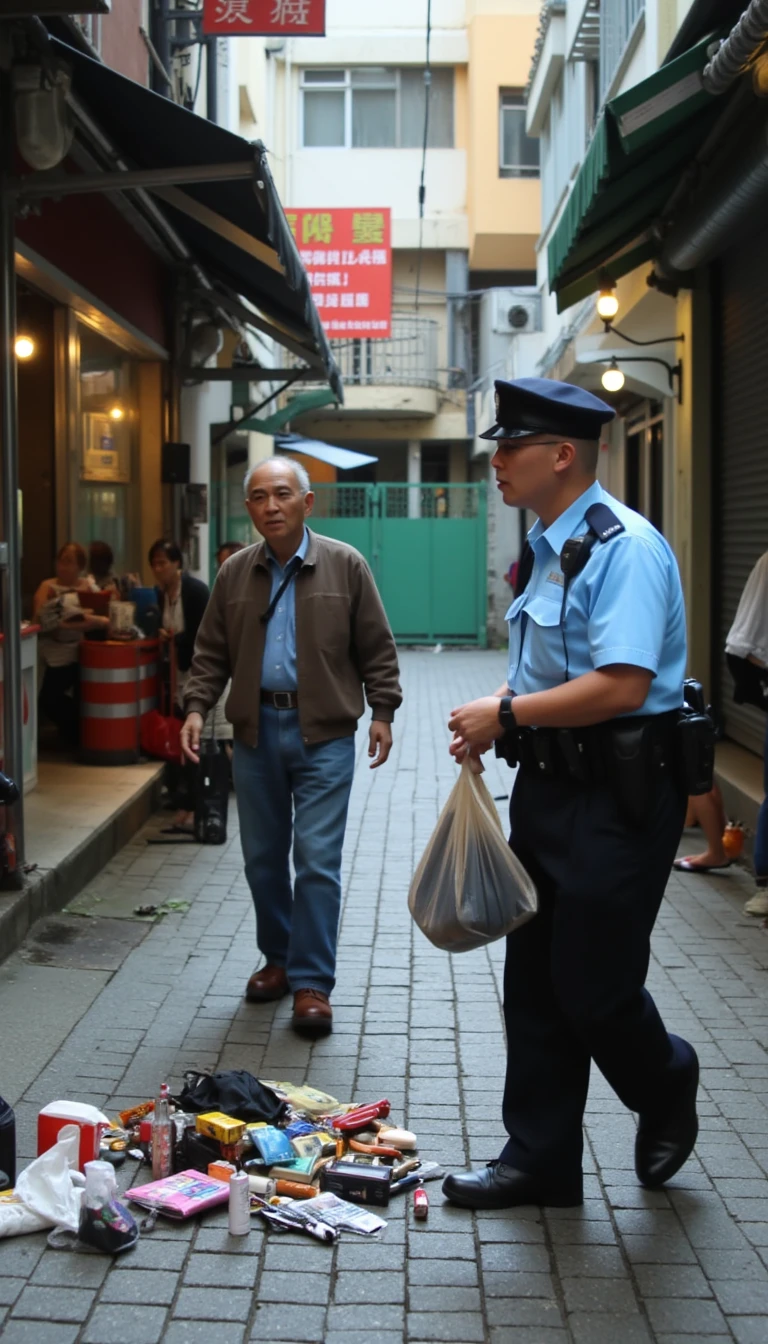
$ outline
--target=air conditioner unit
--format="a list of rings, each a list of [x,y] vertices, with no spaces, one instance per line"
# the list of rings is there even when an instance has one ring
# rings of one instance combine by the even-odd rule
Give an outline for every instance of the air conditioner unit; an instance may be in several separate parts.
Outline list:
[[[541,296],[528,291],[523,293],[508,289],[494,290],[493,303],[493,331],[502,334],[516,335],[542,331],[542,311]]]

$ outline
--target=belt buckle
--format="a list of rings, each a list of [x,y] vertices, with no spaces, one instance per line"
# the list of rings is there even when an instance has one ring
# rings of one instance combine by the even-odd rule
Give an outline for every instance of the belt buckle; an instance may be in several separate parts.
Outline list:
[[[274,707],[280,709],[292,709],[291,699],[293,693],[286,691],[273,692],[273,699]]]

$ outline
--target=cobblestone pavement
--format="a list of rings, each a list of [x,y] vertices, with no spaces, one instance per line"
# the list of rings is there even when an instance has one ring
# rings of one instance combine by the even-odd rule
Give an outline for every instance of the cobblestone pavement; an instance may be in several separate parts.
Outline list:
[[[635,1344],[647,1341],[764,1344],[768,1337],[768,1057],[766,1053],[768,934],[740,913],[749,880],[737,869],[720,879],[673,876],[655,935],[651,985],[670,1027],[694,1041],[703,1065],[700,1139],[695,1156],[665,1192],[643,1192],[633,1174],[633,1120],[595,1074],[587,1115],[586,1200],[583,1209],[474,1215],[447,1207],[434,1183],[428,1222],[414,1224],[409,1199],[393,1200],[381,1242],[346,1238],[336,1249],[254,1228],[248,1239],[230,1239],[223,1214],[185,1225],[164,1223],[121,1260],[52,1251],[41,1234],[0,1244],[0,1331],[6,1344],[194,1344],[241,1344],[245,1340],[373,1344],[431,1341],[501,1344]],[[290,1004],[247,1006],[241,992],[254,963],[253,920],[233,825],[227,849],[147,847],[142,835],[120,853],[77,903],[94,916],[128,920],[138,902],[189,900],[190,908],[155,922],[115,971],[96,955],[70,970],[77,948],[52,949],[52,965],[31,964],[29,946],[0,969],[0,1090],[5,1091],[3,1057],[12,1074],[22,1154],[32,1156],[38,1106],[63,1095],[116,1109],[152,1095],[165,1076],[178,1085],[183,1069],[195,1066],[246,1067],[260,1076],[309,1081],[343,1099],[391,1098],[394,1114],[418,1132],[423,1155],[459,1167],[496,1156],[503,1140],[499,1116],[504,1063],[500,994],[503,947],[449,959],[412,928],[404,901],[409,879],[455,775],[446,753],[446,709],[501,682],[505,663],[500,654],[405,652],[406,707],[398,718],[394,756],[385,770],[368,771],[363,733],[344,859],[345,892],[333,1037],[311,1046],[288,1029]],[[494,762],[487,775],[493,794],[507,794],[510,774]],[[135,1176],[132,1163],[120,1173],[123,1187]]]

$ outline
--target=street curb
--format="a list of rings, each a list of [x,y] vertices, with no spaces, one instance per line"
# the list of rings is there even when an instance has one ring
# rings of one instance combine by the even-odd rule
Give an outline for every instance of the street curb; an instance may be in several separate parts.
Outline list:
[[[135,834],[158,806],[163,767],[158,765],[157,774],[142,785],[139,790],[56,867],[48,869],[38,869],[26,876],[22,890],[0,892],[0,963],[18,948],[34,922],[46,915],[60,911],[100,872],[109,861]]]

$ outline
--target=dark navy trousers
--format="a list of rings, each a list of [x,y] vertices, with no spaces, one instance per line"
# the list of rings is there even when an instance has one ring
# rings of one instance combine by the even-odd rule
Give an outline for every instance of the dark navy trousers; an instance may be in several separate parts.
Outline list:
[[[660,777],[650,824],[640,830],[623,821],[609,786],[585,787],[519,772],[510,803],[511,844],[539,887],[539,914],[507,938],[504,1009],[509,1053],[502,1115],[509,1138],[500,1160],[551,1182],[580,1180],[582,1153],[582,1124],[592,1060],[628,1109],[650,1116],[668,1100],[689,1061],[687,1053],[669,1034],[645,985],[650,955],[650,939],[683,827],[686,800],[670,778]]]

